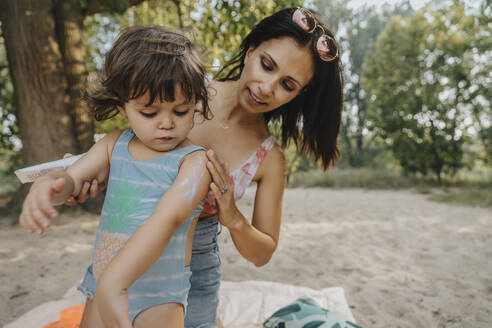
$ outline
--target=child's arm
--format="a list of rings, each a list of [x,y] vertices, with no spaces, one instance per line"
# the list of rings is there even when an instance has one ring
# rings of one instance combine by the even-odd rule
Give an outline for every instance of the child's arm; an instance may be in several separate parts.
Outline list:
[[[95,178],[99,181],[105,181],[109,173],[109,166],[112,150],[115,143],[122,131],[116,131],[107,135],[93,146],[86,154],[65,171],[55,171],[36,179],[24,201],[22,211],[19,220],[19,222],[23,228],[31,232],[41,233],[50,226],[50,219],[56,217],[58,213],[53,205],[62,205],[68,197],[72,195],[78,195],[84,181],[90,181]]]
[[[140,226],[128,240],[124,246],[105,269],[97,281],[95,300],[104,323],[109,326],[128,326],[128,313],[124,311],[128,306],[126,290],[157,261],[165,249],[175,230],[185,222],[204,198],[208,191],[211,178],[205,165],[206,161],[205,151],[197,151],[185,157],[182,163],[176,180],[160,200],[151,216],[147,219],[146,223]]]

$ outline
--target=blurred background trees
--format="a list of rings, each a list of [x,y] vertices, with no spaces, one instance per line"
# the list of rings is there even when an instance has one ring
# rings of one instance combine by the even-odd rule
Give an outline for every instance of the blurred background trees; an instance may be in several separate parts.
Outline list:
[[[466,121],[471,114],[469,105],[475,94],[474,75],[472,70],[475,65],[472,40],[477,30],[472,16],[466,14],[462,5],[455,3],[450,6],[434,9],[421,10],[414,16],[406,19],[400,16],[393,16],[378,38],[375,50],[368,58],[363,75],[363,84],[371,94],[371,120],[378,134],[382,136],[403,169],[405,173],[434,174],[440,183],[443,174],[453,175],[465,165],[463,158],[463,146],[469,138],[467,131],[471,123]]]
[[[92,144],[95,133],[103,133],[126,125],[122,118],[95,124],[89,117],[79,96],[88,79],[97,79],[106,53],[122,27],[135,24],[162,24],[185,31],[195,42],[201,50],[211,76],[232,56],[250,27],[261,18],[285,7],[303,5],[316,11],[334,30],[341,47],[345,81],[345,102],[342,131],[339,140],[343,158],[329,176],[345,170],[359,170],[363,172],[382,170],[393,173],[391,180],[400,175],[439,182],[451,179],[464,172],[466,176],[490,177],[492,158],[492,5],[491,0],[432,0],[421,9],[414,10],[408,0],[381,6],[353,6],[353,0],[314,0],[308,1],[274,0],[257,1],[235,0],[4,0],[0,2],[0,140],[1,178],[16,188],[15,179],[10,179],[12,169],[58,158],[68,151],[76,153],[85,151]],[[297,156],[294,145],[285,145],[290,180],[295,184],[294,177],[300,172],[312,171],[316,166],[311,159]],[[317,173],[322,181],[329,180],[324,173]],[[385,174],[374,174],[381,180]],[[279,130],[272,126],[273,133]]]

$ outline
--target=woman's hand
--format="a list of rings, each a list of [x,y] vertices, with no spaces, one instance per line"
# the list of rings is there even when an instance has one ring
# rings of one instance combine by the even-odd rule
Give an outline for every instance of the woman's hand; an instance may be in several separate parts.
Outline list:
[[[219,220],[221,224],[229,228],[235,225],[239,221],[236,215],[237,209],[234,198],[234,185],[229,175],[229,168],[227,164],[222,164],[217,157],[214,151],[210,149],[206,153],[209,160],[207,163],[207,167],[211,175],[213,180],[210,187],[215,196]]]
[[[94,298],[94,302],[97,307],[101,319],[105,327],[126,328],[132,328],[132,325],[129,320],[128,292],[125,290],[119,290],[110,286],[102,281],[101,276],[97,284],[96,292]]]
[[[70,206],[79,203],[83,203],[87,200],[88,196],[91,198],[95,198],[99,192],[103,191],[106,187],[105,183],[98,184],[100,183],[95,179],[90,183],[85,181],[78,196],[76,197],[70,196],[65,202],[65,204]],[[74,156],[67,152],[62,158],[68,158]]]

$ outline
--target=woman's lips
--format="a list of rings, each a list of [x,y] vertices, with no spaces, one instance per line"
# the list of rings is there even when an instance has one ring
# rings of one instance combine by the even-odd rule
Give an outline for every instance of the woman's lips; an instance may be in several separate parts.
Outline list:
[[[248,87],[248,99],[251,104],[256,106],[259,105],[265,105],[266,103],[261,101],[257,96],[252,93],[250,89]]]

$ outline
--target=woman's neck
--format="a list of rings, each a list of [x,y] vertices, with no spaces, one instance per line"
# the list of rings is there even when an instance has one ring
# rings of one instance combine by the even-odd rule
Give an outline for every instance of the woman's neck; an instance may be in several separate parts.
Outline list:
[[[218,94],[216,98],[216,107],[220,113],[219,118],[221,125],[226,127],[233,126],[240,126],[249,127],[258,125],[264,123],[264,119],[262,114],[250,113],[246,111],[239,101],[241,95],[238,82],[236,81],[227,81],[223,82],[215,82],[215,87],[217,90]]]

